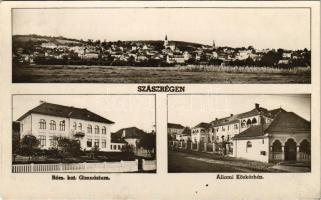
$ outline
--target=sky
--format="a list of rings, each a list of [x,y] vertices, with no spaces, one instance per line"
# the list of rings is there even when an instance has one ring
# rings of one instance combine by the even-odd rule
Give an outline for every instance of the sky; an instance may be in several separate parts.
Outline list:
[[[211,45],[214,39],[217,46],[246,47],[251,45],[259,49],[268,48],[301,49],[306,48],[310,49],[310,10],[303,8],[281,9],[283,8],[167,8],[85,8],[79,9],[13,9],[13,34],[35,34],[51,36],[62,36],[70,38],[83,39],[97,39],[110,41],[125,40],[163,40],[167,33],[169,40],[177,40]]]
[[[261,104],[259,106],[269,110],[278,108],[282,108],[289,112],[293,112],[307,120],[310,121],[310,104],[311,100],[310,95],[168,95],[168,122],[173,123],[178,123],[184,126],[192,127],[201,122],[210,122],[216,118],[220,118],[227,117],[231,114],[237,114],[249,111],[255,108],[255,103]]]
[[[40,101],[68,106],[72,106],[80,108],[85,108],[116,123],[111,126],[111,131],[115,132],[122,128],[130,127],[134,126],[141,129],[149,132],[155,128],[155,99],[154,95],[14,95],[13,100],[13,120],[16,120],[24,114],[35,107],[40,105]]]

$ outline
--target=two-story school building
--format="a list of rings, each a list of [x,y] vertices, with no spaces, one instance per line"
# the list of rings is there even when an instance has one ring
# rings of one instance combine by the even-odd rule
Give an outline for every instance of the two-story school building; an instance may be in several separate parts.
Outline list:
[[[44,102],[42,101],[40,105],[30,110],[19,118],[17,121],[20,122],[20,137],[22,138],[26,135],[30,134],[35,136],[40,142],[40,147],[43,149],[49,149],[57,146],[57,137],[65,137],[78,140],[82,149],[90,150],[94,147],[98,147],[100,151],[121,151],[121,147],[120,144],[111,144],[111,135],[110,128],[113,122],[84,108],[78,108],[70,106],[66,106]]]

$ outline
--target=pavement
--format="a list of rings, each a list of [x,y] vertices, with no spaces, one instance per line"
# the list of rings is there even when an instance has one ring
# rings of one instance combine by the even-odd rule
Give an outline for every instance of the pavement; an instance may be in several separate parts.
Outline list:
[[[270,168],[273,169],[278,170],[284,172],[288,172],[293,173],[293,172],[297,173],[306,172],[311,172],[311,169],[308,167],[300,165],[301,164],[295,165],[288,165],[281,163],[279,163]]]
[[[298,163],[281,162],[275,165],[270,164],[266,163],[257,162],[240,160],[236,159],[230,160],[218,159],[213,156],[199,154],[195,154],[186,152],[181,152],[173,151],[169,150],[168,161],[168,171],[171,172],[247,172],[245,173],[254,172],[290,172],[294,172],[298,173],[303,172],[310,172],[311,170],[306,164]]]

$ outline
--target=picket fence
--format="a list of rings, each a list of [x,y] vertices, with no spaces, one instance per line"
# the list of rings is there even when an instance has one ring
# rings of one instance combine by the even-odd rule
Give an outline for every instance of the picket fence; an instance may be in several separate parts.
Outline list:
[[[142,168],[145,172],[146,171],[156,170],[156,160],[147,160],[143,159],[142,162]]]
[[[13,165],[12,168],[12,172],[15,173],[26,173],[49,172],[137,172],[138,170],[138,161],[137,159],[134,161],[128,161],[112,162],[90,163],[69,163],[47,164],[25,164]]]

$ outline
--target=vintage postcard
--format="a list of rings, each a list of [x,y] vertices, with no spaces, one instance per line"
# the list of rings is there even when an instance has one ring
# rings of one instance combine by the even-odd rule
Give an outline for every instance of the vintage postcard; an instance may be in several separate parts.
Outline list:
[[[146,200],[189,199],[194,200],[229,199],[297,199],[312,200],[321,198],[320,71],[320,2],[316,1],[22,1],[0,2],[0,138],[0,199],[87,199]]]

